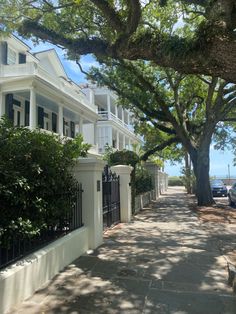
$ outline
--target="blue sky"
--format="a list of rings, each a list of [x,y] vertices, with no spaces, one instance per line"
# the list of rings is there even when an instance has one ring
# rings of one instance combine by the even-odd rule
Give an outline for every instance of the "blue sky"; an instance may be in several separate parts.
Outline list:
[[[223,151],[215,150],[211,146],[210,155],[210,176],[223,177],[228,177],[228,169],[230,172],[230,177],[232,178],[236,178],[236,167],[232,164],[234,164],[233,160],[234,158],[233,154],[228,150]],[[181,169],[183,166],[183,164],[176,164],[172,165],[168,162],[166,162],[165,165],[165,171],[171,176],[177,176],[181,174]]]
[[[228,168],[230,171],[230,176],[236,178],[236,168],[233,164],[233,160],[234,156],[229,150],[223,151],[215,151],[211,146],[210,155],[210,175],[213,176],[224,176],[224,177],[228,176]],[[65,55],[65,51],[57,47],[47,43],[41,43],[36,46],[33,45],[31,41],[25,42],[31,47],[33,52],[45,50],[52,48],[56,50],[63,64],[68,75],[71,79],[77,83],[82,83],[86,82],[85,76],[81,73],[79,68],[75,62],[66,59]],[[165,170],[169,175],[173,176],[181,174],[181,169],[184,165],[178,164],[173,165],[166,161]],[[91,55],[81,57],[80,63],[86,72],[90,66],[96,66],[97,64],[94,59]]]

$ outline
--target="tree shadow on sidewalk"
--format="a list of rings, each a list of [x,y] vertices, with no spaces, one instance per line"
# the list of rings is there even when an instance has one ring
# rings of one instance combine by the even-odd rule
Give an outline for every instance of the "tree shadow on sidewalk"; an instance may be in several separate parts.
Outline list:
[[[148,314],[155,313],[178,313],[185,314],[210,313],[231,314],[235,313],[236,301],[227,285],[226,263],[220,253],[219,246],[221,239],[229,239],[234,235],[222,225],[214,226],[201,223],[189,208],[192,200],[185,195],[177,194],[164,197],[152,204],[152,208],[144,210],[134,217],[133,223],[123,224],[111,231],[106,236],[104,244],[88,254],[80,257],[59,274],[46,286],[37,292],[34,296],[24,303],[17,313],[74,313],[103,313],[107,314],[130,313],[143,313]]]

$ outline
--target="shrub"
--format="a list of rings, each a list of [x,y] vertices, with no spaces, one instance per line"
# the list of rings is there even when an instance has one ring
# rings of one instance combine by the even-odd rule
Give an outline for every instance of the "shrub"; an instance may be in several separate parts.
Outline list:
[[[26,128],[20,127],[13,127],[10,123],[3,119],[0,122],[0,208],[1,215],[0,226],[0,240],[2,244],[7,245],[9,238],[13,235],[23,237],[32,237],[48,226],[53,226],[58,219],[68,210],[68,197],[65,193],[73,193],[76,186],[75,181],[70,172],[70,168],[73,164],[74,157],[85,156],[90,146],[82,143],[82,136],[76,137],[75,140],[62,139],[58,136],[53,135],[49,135],[38,130],[32,131]]]
[[[135,189],[136,195],[138,195],[152,190],[153,188],[153,184],[151,176],[145,168],[141,166],[139,166],[136,168],[135,179]]]
[[[135,152],[127,150],[124,150],[120,151],[111,152],[108,158],[108,164],[111,165],[131,165],[129,166],[135,167],[138,162],[139,162],[139,158],[137,154]]]
[[[171,186],[182,186],[184,185],[183,182],[182,178],[177,176],[172,176],[174,177],[169,177],[168,180],[168,185]]]
[[[131,173],[131,203],[132,211],[134,214],[135,208],[135,200],[136,190],[135,181],[136,169],[136,165],[139,161],[139,157],[138,156],[135,152],[126,150],[121,150],[123,151],[118,151],[112,152],[109,154],[107,154],[107,160],[109,165],[129,165],[133,167],[133,169]]]

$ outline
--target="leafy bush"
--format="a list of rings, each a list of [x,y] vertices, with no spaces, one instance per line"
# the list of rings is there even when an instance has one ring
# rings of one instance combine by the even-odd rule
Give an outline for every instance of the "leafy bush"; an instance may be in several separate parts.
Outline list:
[[[133,169],[131,173],[131,203],[132,211],[134,214],[135,208],[135,202],[136,188],[135,183],[136,169],[136,165],[139,161],[139,157],[138,156],[135,152],[127,150],[121,150],[123,151],[108,152],[107,157],[108,166],[109,165],[129,165],[133,167]]]
[[[184,184],[182,178],[177,176],[171,176],[173,177],[169,177],[168,180],[168,185],[171,186],[183,186]]]
[[[136,168],[135,179],[135,189],[136,195],[137,195],[150,191],[154,188],[151,176],[145,168],[141,166],[139,166]]]
[[[0,240],[2,244],[7,245],[9,238],[13,235],[23,237],[32,237],[48,226],[53,226],[58,219],[62,215],[68,210],[68,197],[65,193],[73,193],[76,183],[70,172],[70,168],[73,164],[73,160],[79,156],[85,156],[90,145],[82,143],[82,136],[77,137],[73,140],[63,138],[53,135],[49,135],[38,130],[32,131],[26,128],[14,127],[4,119],[0,121],[0,210],[1,214],[0,227]]]
[[[135,152],[127,150],[123,150],[121,151],[117,151],[110,153],[110,155],[108,157],[108,164],[111,165],[129,165],[133,167],[135,167],[138,162],[139,162],[139,158],[137,154]]]

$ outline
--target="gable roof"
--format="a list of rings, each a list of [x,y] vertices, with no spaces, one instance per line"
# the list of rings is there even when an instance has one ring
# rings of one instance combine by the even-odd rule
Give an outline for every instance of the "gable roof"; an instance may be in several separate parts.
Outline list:
[[[65,77],[67,80],[68,78],[67,74],[58,55],[55,49],[52,48],[47,50],[41,51],[34,53],[34,56],[40,61],[42,61],[46,59],[50,62],[56,74],[60,77]]]

